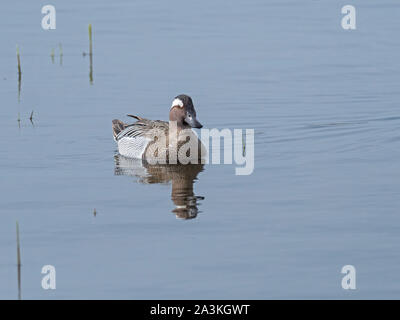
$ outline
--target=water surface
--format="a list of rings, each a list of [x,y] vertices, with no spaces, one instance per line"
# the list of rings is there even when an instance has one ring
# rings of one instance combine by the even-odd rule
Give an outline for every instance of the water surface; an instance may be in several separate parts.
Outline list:
[[[351,2],[357,9],[357,30],[348,31],[341,29],[341,1],[246,1],[189,3],[185,1],[52,1],[57,10],[57,30],[41,30],[41,4],[26,0],[21,3],[3,3],[0,15],[0,73],[2,105],[0,109],[1,146],[0,151],[0,299],[18,298],[15,221],[19,221],[21,244],[21,287],[23,299],[110,298],[121,299],[308,298],[400,298],[400,235],[399,198],[400,115],[399,4],[396,0]],[[255,170],[251,176],[235,176],[235,165],[205,165],[179,180],[180,171],[134,171],[137,167],[120,163],[111,131],[111,120],[131,113],[154,119],[167,119],[171,100],[182,92],[192,96],[200,122],[207,128],[255,128]],[[357,269],[357,291],[346,291],[341,288],[341,267],[350,264]],[[54,265],[57,272],[57,290],[43,290],[41,268],[47,264]],[[89,76],[88,37],[88,23],[93,24],[93,84]],[[15,47],[20,46],[22,70],[21,94],[18,102],[18,80]],[[184,215],[173,211],[183,205],[189,206]],[[62,65],[59,54],[59,42],[63,49]],[[33,124],[28,120],[33,109]]]

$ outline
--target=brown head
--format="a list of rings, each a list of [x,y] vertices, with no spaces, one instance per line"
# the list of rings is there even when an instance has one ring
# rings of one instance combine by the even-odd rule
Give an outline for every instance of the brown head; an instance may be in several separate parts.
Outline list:
[[[174,98],[170,111],[169,118],[170,121],[176,121],[178,127],[183,128],[202,128],[201,123],[197,120],[196,116],[196,112],[191,98],[187,95],[181,94]]]

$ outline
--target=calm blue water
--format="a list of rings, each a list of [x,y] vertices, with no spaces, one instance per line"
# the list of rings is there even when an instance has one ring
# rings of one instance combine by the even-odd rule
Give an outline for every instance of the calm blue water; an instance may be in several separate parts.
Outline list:
[[[57,30],[46,31],[41,28],[43,2],[26,1],[2,3],[0,14],[0,93],[2,100],[0,111],[0,299],[18,298],[15,222],[20,224],[22,270],[21,291],[23,299],[112,298],[124,299],[303,298],[355,299],[400,297],[400,199],[399,195],[400,117],[399,2],[395,0],[373,1],[351,1],[357,10],[357,30],[347,31],[340,27],[342,1],[208,1],[193,4],[186,1],[52,1],[57,11]],[[172,98],[181,93],[192,95],[200,122],[207,128],[255,128],[255,170],[251,176],[235,176],[235,165],[206,165],[183,181],[178,179],[180,172],[150,174],[139,179],[128,163],[121,166],[111,132],[111,120],[131,113],[154,119],[167,119]],[[181,181],[184,190],[192,193],[192,219],[182,219],[173,211],[180,200],[173,188],[174,181]],[[349,263],[357,269],[357,290],[342,290],[340,269]],[[48,264],[56,267],[57,290],[42,290],[41,267]],[[81,54],[88,51],[88,23],[93,24],[93,85],[89,80],[89,57]],[[18,96],[16,43],[21,51],[22,77],[20,102]],[[63,49],[62,66],[59,57],[59,42]],[[54,64],[50,56],[53,47],[55,53]],[[33,109],[33,126],[28,119]]]

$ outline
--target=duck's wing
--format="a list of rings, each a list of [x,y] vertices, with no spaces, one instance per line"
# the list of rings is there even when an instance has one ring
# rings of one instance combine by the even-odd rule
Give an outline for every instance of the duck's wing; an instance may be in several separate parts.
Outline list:
[[[150,120],[135,116],[131,116],[139,120],[132,124],[126,126],[125,129],[120,132],[116,137],[116,141],[117,141],[123,138],[138,138],[140,137],[147,138],[151,136],[151,131],[155,129],[162,130],[167,132],[168,128],[168,122],[163,121],[159,120]]]

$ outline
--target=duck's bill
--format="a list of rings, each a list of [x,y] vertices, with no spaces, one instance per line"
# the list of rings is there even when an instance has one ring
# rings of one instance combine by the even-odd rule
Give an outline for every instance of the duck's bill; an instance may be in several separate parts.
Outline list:
[[[190,117],[186,117],[185,120],[185,121],[190,127],[195,128],[199,128],[199,129],[203,127],[201,123],[194,117],[188,118]]]

